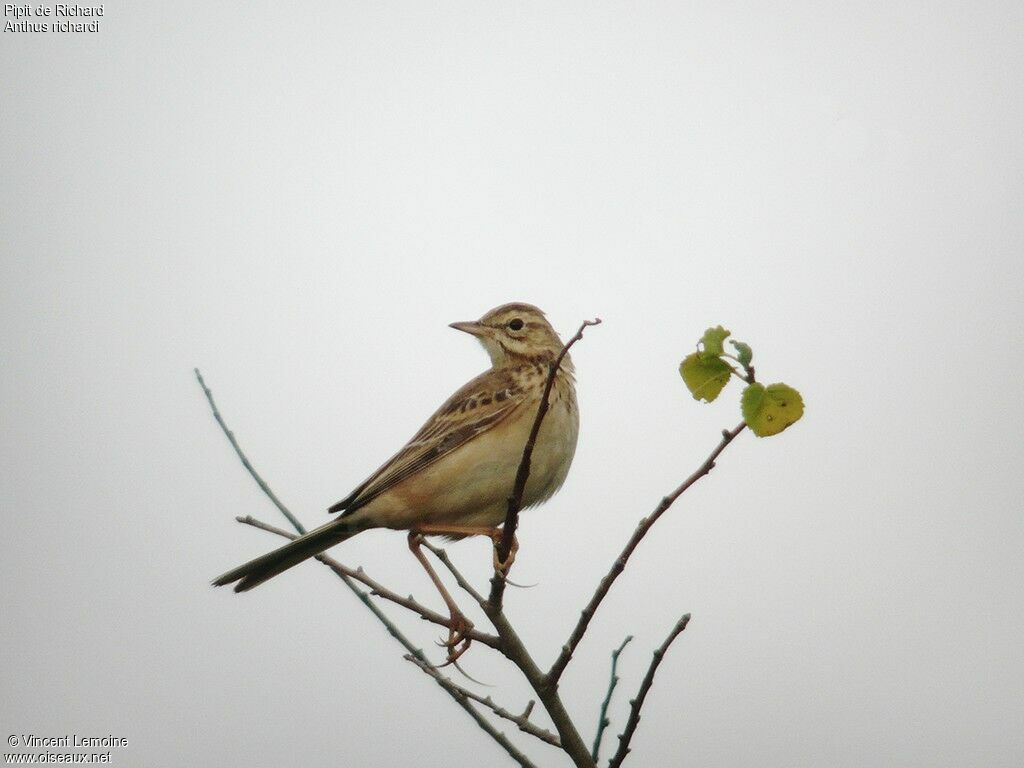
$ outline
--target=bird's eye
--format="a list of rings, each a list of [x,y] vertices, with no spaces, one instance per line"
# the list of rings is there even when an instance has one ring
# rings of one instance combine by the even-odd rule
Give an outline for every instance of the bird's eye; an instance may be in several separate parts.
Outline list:
[[[520,330],[524,327],[524,323],[520,318],[515,318],[508,323],[509,329],[516,331]]]

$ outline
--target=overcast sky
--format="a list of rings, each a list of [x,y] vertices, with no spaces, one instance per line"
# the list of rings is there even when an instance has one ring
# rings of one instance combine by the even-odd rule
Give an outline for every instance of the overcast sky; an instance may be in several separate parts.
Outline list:
[[[488,365],[482,349],[446,325],[515,299],[540,305],[565,339],[584,318],[604,318],[574,350],[582,419],[579,449],[566,486],[549,504],[523,514],[515,579],[536,588],[508,591],[507,610],[540,663],[548,664],[637,521],[701,462],[739,415],[736,384],[711,406],[692,401],[676,370],[706,326],[722,323],[753,347],[760,380],[798,386],[806,401],[806,418],[777,439],[743,435],[657,525],[611,593],[563,680],[562,693],[589,742],[607,683],[609,652],[630,634],[606,744],[612,745],[653,650],[684,611],[694,618],[660,667],[627,766],[1018,766],[1024,763],[1024,476],[1020,400],[1024,314],[1024,12],[1020,3],[193,3],[106,3],[99,33],[4,33],[0,38],[0,503],[4,524],[0,561],[0,734],[124,736],[112,765],[279,766],[512,765],[323,567],[311,562],[245,596],[209,587],[211,577],[280,543],[233,520],[240,513],[283,522],[240,465],[211,417],[191,371],[198,365],[255,466],[308,526],[397,449],[450,392]],[[398,532],[368,532],[333,551],[394,588],[441,607]],[[531,694],[488,648],[474,647],[462,662],[500,704],[521,711]],[[448,550],[481,586],[489,573],[488,543],[475,539]],[[545,768],[568,760],[508,726],[502,728]],[[387,609],[435,659],[437,630]]]

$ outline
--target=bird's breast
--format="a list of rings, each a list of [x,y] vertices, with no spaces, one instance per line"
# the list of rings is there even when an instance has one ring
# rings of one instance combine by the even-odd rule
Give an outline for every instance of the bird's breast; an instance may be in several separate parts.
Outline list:
[[[383,527],[406,528],[419,523],[497,526],[505,520],[508,498],[512,493],[516,475],[539,404],[539,395],[525,402],[507,418],[373,501],[366,507],[366,514]],[[572,384],[566,381],[566,386],[553,386],[549,407],[532,452],[530,472],[523,496],[523,508],[533,506],[551,497],[565,482],[575,451],[578,434],[578,411]]]

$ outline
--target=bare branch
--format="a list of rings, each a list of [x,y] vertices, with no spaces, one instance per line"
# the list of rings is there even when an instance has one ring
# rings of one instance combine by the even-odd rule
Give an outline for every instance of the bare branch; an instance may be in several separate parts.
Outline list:
[[[643,538],[660,517],[675,501],[684,492],[700,479],[711,472],[719,455],[739,434],[746,427],[746,423],[741,423],[732,430],[723,430],[720,442],[697,470],[669,495],[665,496],[650,516],[641,520],[633,534],[607,574],[603,577],[590,601],[581,613],[580,617],[569,638],[548,673],[552,681],[557,682],[572,657],[572,655],[585,633],[593,616],[614,582],[624,569],[627,561]]]
[[[610,723],[607,713],[612,696],[619,680],[616,674],[618,657],[628,643],[633,640],[633,635],[628,635],[618,648],[611,653],[611,667],[610,680],[606,695],[601,705],[597,731],[591,753],[593,760],[597,763],[599,756],[600,746],[604,731]]]
[[[361,583],[370,589],[371,594],[394,603],[418,615],[426,621],[448,628],[451,623],[451,619],[424,606],[410,596],[404,597],[387,588],[369,576],[362,568],[351,569],[323,552],[315,557],[341,577]],[[278,535],[291,540],[297,537],[293,534],[249,516],[238,516],[237,521]],[[499,648],[500,642],[499,637],[472,629],[464,633],[466,637],[495,649]]]
[[[516,724],[519,729],[555,747],[561,747],[558,737],[549,731],[538,726],[528,720],[533,707],[532,700],[521,715],[517,715],[494,703],[490,697],[483,697],[457,684],[445,676],[434,666],[410,654],[404,657],[434,679],[453,696],[464,697],[476,702],[488,708],[498,716]]]
[[[549,407],[549,396],[561,364],[569,350],[576,342],[580,340],[586,327],[601,324],[600,317],[582,323],[574,336],[564,345],[556,358],[550,365],[539,407],[526,443],[511,494],[508,499],[507,511],[501,539],[496,548],[498,561],[503,563],[507,561],[512,550],[525,486],[529,476],[532,454],[541,425]],[[500,610],[505,587],[505,574],[496,571],[492,578],[489,599],[491,605]]]
[[[237,441],[233,433],[227,426],[215,404],[211,390],[207,386],[198,368],[194,368],[194,372],[212,411],[214,417],[231,444],[243,465],[264,493],[292,525],[299,534],[306,534],[306,529],[278,498],[250,463]]]
[[[620,743],[617,751],[610,761],[608,768],[618,768],[630,751],[629,744],[639,722],[641,710],[645,699],[652,685],[657,669],[669,647],[678,635],[684,631],[690,619],[690,614],[686,614],[681,617],[660,647],[654,651],[652,660],[636,696],[630,703],[630,713],[624,731],[619,737]]]
[[[573,761],[576,768],[597,768],[576,727],[559,696],[557,682],[552,683],[540,669],[523,644],[520,638],[502,611],[495,609],[488,601],[484,606],[484,610],[497,631],[502,643],[500,650],[521,672],[534,690],[555,726],[563,750]]]

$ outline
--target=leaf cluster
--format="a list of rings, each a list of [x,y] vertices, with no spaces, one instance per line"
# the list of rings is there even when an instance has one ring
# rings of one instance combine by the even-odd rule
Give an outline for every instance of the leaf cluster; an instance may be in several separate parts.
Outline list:
[[[748,344],[728,338],[732,332],[719,325],[706,330],[697,345],[697,350],[684,358],[679,367],[680,375],[694,399],[712,402],[718,397],[734,375],[746,383],[740,399],[741,412],[746,425],[760,438],[779,434],[803,416],[804,404],[799,391],[783,383],[775,383],[766,386],[756,381],[752,364],[753,350]],[[735,353],[726,351],[725,344],[727,338]]]

